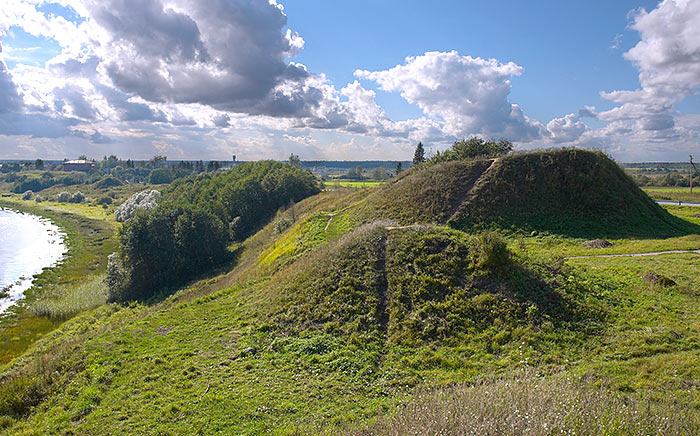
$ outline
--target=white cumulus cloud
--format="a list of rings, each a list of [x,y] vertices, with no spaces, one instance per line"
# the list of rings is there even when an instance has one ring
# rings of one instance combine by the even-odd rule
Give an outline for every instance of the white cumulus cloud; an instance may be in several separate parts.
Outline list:
[[[441,123],[441,129],[446,136],[458,137],[475,134],[491,137],[506,137],[519,142],[528,142],[546,136],[544,125],[525,116],[519,106],[510,102],[508,98],[511,90],[511,77],[522,74],[522,67],[512,62],[502,63],[495,59],[486,59],[463,56],[455,51],[447,52],[428,52],[421,56],[408,57],[403,65],[380,71],[359,70],[354,73],[357,77],[377,82],[381,90],[399,93],[408,102],[417,105],[428,117]]]
[[[631,28],[639,32],[641,39],[636,45],[623,55],[638,68],[641,88],[634,90],[618,90],[600,93],[602,97],[620,105],[598,114],[598,118],[608,121],[631,120],[636,121],[636,128],[642,131],[661,131],[675,128],[673,106],[685,98],[696,93],[700,85],[700,2],[688,0],[665,0],[650,12],[641,9],[635,13]]]

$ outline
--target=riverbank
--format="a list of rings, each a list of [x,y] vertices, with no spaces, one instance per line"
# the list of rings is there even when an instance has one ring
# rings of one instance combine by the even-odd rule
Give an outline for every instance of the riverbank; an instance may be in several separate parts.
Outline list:
[[[40,273],[43,269],[55,266],[65,253],[64,236],[60,229],[50,220],[31,214],[27,214],[7,208],[0,208],[0,314],[24,296],[24,292],[32,286],[33,276]]]
[[[25,298],[9,308],[0,318],[0,365],[5,364],[22,353],[40,337],[54,329],[64,321],[63,317],[37,316],[32,312],[32,304],[36,302],[49,291],[60,287],[64,289],[79,289],[79,285],[93,281],[105,272],[108,255],[116,250],[117,244],[116,230],[117,224],[108,212],[100,207],[76,204],[42,203],[21,200],[18,195],[0,199],[0,206],[49,219],[59,227],[65,234],[64,242],[67,248],[67,252],[59,263],[35,276],[32,287],[25,291]]]

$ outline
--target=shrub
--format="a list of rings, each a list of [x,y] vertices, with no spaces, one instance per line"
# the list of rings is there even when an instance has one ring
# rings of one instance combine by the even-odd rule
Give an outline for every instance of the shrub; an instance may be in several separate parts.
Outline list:
[[[506,240],[498,233],[492,231],[488,231],[481,234],[476,238],[474,250],[471,251],[472,255],[472,265],[477,269],[483,271],[490,271],[502,269],[510,263],[510,254],[508,249]]]
[[[274,230],[277,234],[281,234],[282,233],[293,225],[293,221],[291,218],[283,217],[275,221],[274,225]]]
[[[105,279],[105,283],[107,287],[107,300],[111,302],[127,300],[127,289],[129,276],[122,263],[117,252],[108,255],[107,272]]]
[[[26,190],[22,195],[22,200],[29,200],[32,198],[33,194],[34,193],[30,190]]]
[[[112,198],[108,196],[103,196],[105,197],[101,197],[97,202],[98,205],[109,205],[113,203],[113,199]]]
[[[125,222],[130,220],[138,210],[150,210],[156,207],[157,203],[161,196],[161,192],[154,190],[147,190],[133,195],[125,202],[116,209],[114,214],[115,218],[118,222]]]
[[[35,201],[38,203],[45,201],[45,200],[42,196],[38,195],[35,197]]]
[[[76,192],[70,197],[69,202],[72,203],[82,203],[85,199],[85,195],[80,192]]]
[[[24,175],[17,177],[13,180],[15,182],[12,188],[12,192],[21,193],[30,190],[36,192],[50,187],[56,184],[56,182],[53,178],[50,173],[45,173],[40,177],[36,178],[32,178],[26,175]],[[10,182],[11,180],[6,180]],[[9,179],[9,177],[5,178]]]
[[[57,197],[57,201],[61,203],[64,203],[70,201],[71,197],[71,194],[68,192],[62,191],[64,192],[59,193]]]

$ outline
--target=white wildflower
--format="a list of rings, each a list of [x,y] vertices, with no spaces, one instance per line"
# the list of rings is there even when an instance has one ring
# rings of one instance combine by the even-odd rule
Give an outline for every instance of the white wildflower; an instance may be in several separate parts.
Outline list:
[[[135,194],[115,210],[115,219],[120,222],[125,222],[131,219],[138,210],[149,210],[155,208],[157,204],[157,202],[161,195],[160,191],[154,190],[147,190]]]

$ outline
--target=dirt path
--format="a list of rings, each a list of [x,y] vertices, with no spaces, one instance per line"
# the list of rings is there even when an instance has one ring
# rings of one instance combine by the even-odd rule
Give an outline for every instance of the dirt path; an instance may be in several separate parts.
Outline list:
[[[425,224],[412,224],[414,225],[398,226],[388,226],[384,228],[389,231],[396,230],[410,229],[414,228],[418,228],[426,226]]]
[[[335,216],[339,213],[335,212],[337,213],[326,213],[326,217],[327,215],[329,218],[324,228],[324,230],[325,232],[328,228],[334,216]]]
[[[459,201],[457,206],[455,210],[453,210],[450,217],[447,221],[448,222],[454,218],[460,210],[463,204],[467,201],[474,190],[479,187],[484,183],[485,177],[489,172],[500,160],[500,158],[493,158],[490,164],[481,174],[475,181],[469,189],[464,197]]]
[[[678,201],[659,199],[652,199],[657,203],[663,205],[674,205],[683,206],[700,207],[700,203],[691,201]]]
[[[389,308],[388,279],[386,268],[386,262],[387,240],[386,236],[383,236],[380,242],[379,251],[375,268],[377,275],[377,281],[378,301],[376,309],[376,316],[380,323],[381,328],[384,333],[386,333],[388,329],[389,317]]]
[[[700,254],[700,249],[698,250],[674,250],[640,253],[616,254],[593,255],[579,256],[574,256],[564,258],[566,259],[575,259],[598,258],[603,258],[626,257],[639,257],[654,256],[666,254],[674,254],[691,253]]]

